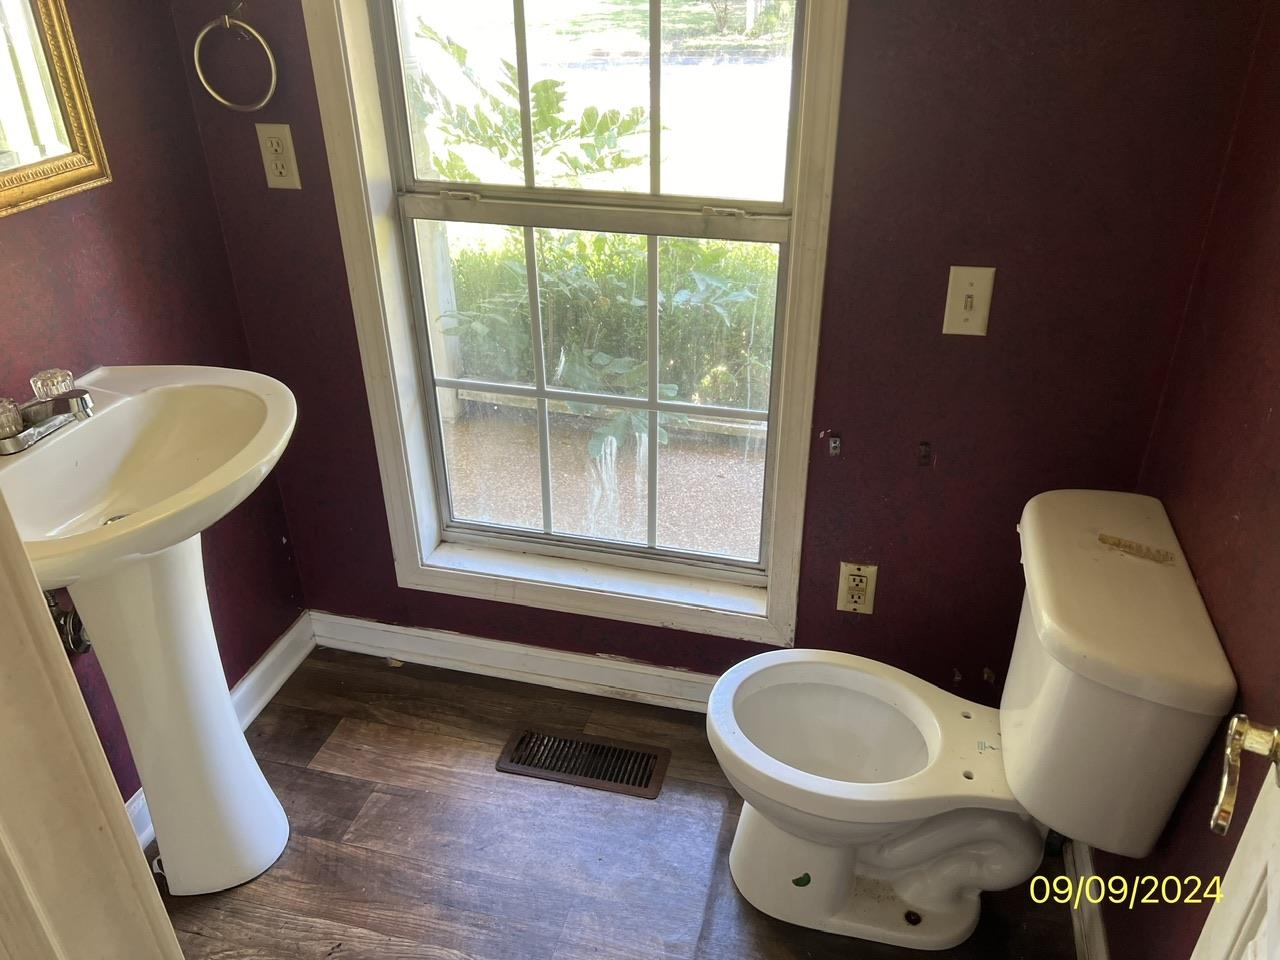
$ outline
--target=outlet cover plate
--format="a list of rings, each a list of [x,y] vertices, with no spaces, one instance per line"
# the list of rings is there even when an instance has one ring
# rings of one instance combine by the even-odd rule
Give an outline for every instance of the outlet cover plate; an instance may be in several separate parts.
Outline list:
[[[873,613],[878,570],[878,565],[862,562],[841,562],[836,609],[869,615]]]
[[[301,189],[296,157],[292,140],[290,126],[286,124],[255,123],[268,188],[276,189]]]

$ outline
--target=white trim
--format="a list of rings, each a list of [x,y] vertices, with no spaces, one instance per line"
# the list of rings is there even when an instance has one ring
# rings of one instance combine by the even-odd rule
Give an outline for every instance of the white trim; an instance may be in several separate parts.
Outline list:
[[[242,729],[247,728],[298,667],[315,646],[310,611],[304,611],[287,630],[283,633],[230,691],[231,700]],[[139,789],[124,804],[140,846],[147,847],[155,838],[154,829],[143,790]]]
[[[162,903],[118,801],[118,790],[10,513],[0,495],[0,623],[4,623],[0,677],[0,767],[9,786],[0,791],[0,956],[9,960],[74,960],[91,957],[126,957],[130,960],[180,960],[182,954]]]
[[[316,645],[448,669],[703,713],[716,676],[599,655],[573,653],[431,629],[393,625],[316,611],[306,610],[231,690],[231,699],[242,727],[246,729]],[[145,848],[154,840],[154,831],[143,791],[139,790],[124,804],[139,844]]]
[[[302,612],[294,622],[272,645],[232,688],[230,694],[233,706],[242,728],[247,728],[294,672],[315,646],[310,610]]]
[[[1089,902],[1086,897],[1079,904],[1079,909],[1073,909],[1071,913],[1077,960],[1108,960],[1109,954],[1100,904]],[[1066,875],[1072,879],[1072,890],[1083,883],[1085,878],[1095,874],[1091,846],[1077,841],[1067,841],[1062,848]]]
[[[767,589],[761,586],[591,562],[444,541],[433,551],[424,568],[450,577],[452,595],[510,602],[551,609],[566,609],[566,596],[572,592],[572,613],[627,621],[783,645],[787,641],[773,630],[767,616]],[[553,590],[562,604],[554,607],[546,601]],[[618,607],[626,607],[626,617],[619,617]]]
[[[394,625],[314,611],[310,612],[316,645],[557,688],[705,713],[705,709],[716,676],[609,657],[560,651],[510,642],[491,640],[445,631]]]
[[[1240,832],[1236,847],[1221,884],[1221,897],[1212,905],[1190,960],[1243,960],[1247,958],[1273,960],[1280,955],[1280,781],[1267,770],[1247,821],[1241,825],[1239,815],[1230,825],[1230,830]],[[1244,763],[1260,762],[1245,753]]]
[[[499,570],[459,570],[431,562],[441,540],[430,457],[424,391],[390,154],[381,109],[374,43],[366,0],[303,0],[304,14],[390,530],[399,586],[518,603],[547,609],[788,645],[794,640],[806,482],[811,443],[811,422],[835,153],[841,65],[848,5],[840,0],[810,0],[805,17],[805,56],[797,97],[795,180],[797,184],[786,284],[786,322],[777,353],[779,395],[787,398],[770,430],[777,447],[766,543],[771,544],[770,579],[763,615],[753,616],[628,595],[611,595],[603,606],[589,591],[550,579],[513,588]]]
[[[584,230],[769,243],[787,243],[790,235],[790,216],[770,214],[727,215],[713,212],[716,208],[689,210],[669,207],[609,206],[589,203],[589,197],[579,198],[577,204],[553,203],[533,199],[513,200],[490,199],[476,194],[415,194],[401,198],[401,209],[408,218],[559,229]]]

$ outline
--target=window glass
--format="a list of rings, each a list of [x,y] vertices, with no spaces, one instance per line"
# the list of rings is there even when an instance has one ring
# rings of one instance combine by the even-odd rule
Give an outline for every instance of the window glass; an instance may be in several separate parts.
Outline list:
[[[657,544],[662,547],[754,561],[759,553],[765,470],[766,428],[763,422],[710,418],[698,416],[661,414],[657,496]]]
[[[777,201],[783,200],[788,139],[795,16],[795,2],[708,0],[666,0],[662,3],[661,124],[661,189],[669,194]]]
[[[659,345],[661,380],[670,384],[674,398],[700,404],[761,410],[768,409],[776,306],[779,252],[776,244],[682,238],[661,238],[658,248],[660,330]]]
[[[444,526],[537,540],[551,552],[593,542],[640,555],[716,559],[728,566],[761,566],[774,342],[788,227],[785,205],[797,0],[627,0],[467,0],[463,3],[395,0],[408,133],[397,138],[415,179],[400,185],[412,257],[416,255],[423,353],[432,376],[438,479],[449,488]]]
[[[579,231],[536,230],[536,239],[541,326],[546,347],[547,382],[555,387],[591,393],[646,397],[649,385],[648,342],[648,263],[647,238],[642,236]]]
[[[430,338],[433,370],[437,378],[472,379],[511,384],[533,384],[535,373],[524,230],[516,227],[458,222],[416,221],[418,253]]]
[[[525,183],[513,7],[511,0],[467,0],[455,3],[441,3],[430,0],[397,0],[397,16],[414,175],[419,179],[512,184]]]
[[[438,389],[437,408],[441,425],[450,503],[454,517],[460,520],[535,530],[543,528],[538,424],[536,401],[459,389]]]
[[[649,142],[650,86],[647,5],[603,0],[525,0],[525,10],[530,87],[530,121],[536,186],[646,192],[650,189]]]
[[[551,402],[549,414],[552,511],[552,531],[603,540],[645,544],[647,536],[648,430],[649,415],[646,411],[595,404]]]

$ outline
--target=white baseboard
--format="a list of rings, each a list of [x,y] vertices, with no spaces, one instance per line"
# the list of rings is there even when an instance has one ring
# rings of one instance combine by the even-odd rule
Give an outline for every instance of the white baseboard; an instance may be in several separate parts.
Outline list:
[[[1109,960],[1109,953],[1100,905],[1082,898],[1078,908],[1071,911],[1076,950],[1077,960]],[[1096,873],[1092,858],[1092,848],[1086,844],[1069,840],[1063,847],[1064,863],[1067,874],[1072,879],[1073,889],[1086,878]]]
[[[315,646],[310,610],[304,611],[294,622],[231,689],[232,703],[243,730],[252,722],[298,667]]]
[[[286,631],[272,645],[231,690],[231,699],[242,729],[247,728],[315,646],[309,611],[304,611]],[[154,829],[143,790],[139,789],[124,805],[140,845],[145,849],[154,839]]]
[[[572,653],[442,631],[393,625],[314,611],[305,611],[231,690],[232,703],[243,728],[247,727],[316,645],[564,689],[694,711],[703,712],[716,676],[647,664],[607,656]],[[125,804],[139,842],[145,849],[155,837],[143,790],[137,791]]]
[[[446,631],[392,625],[311,610],[311,621],[316,645],[564,689],[705,713],[707,701],[716,676],[642,663],[607,656],[573,653],[516,643],[479,638]]]

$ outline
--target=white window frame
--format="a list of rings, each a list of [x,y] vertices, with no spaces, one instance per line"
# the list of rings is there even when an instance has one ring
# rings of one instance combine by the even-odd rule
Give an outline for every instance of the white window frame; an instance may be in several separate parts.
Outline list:
[[[784,324],[774,354],[776,393],[769,431],[777,453],[762,538],[769,546],[766,583],[738,583],[684,569],[678,572],[597,561],[547,556],[517,547],[444,541],[431,458],[426,393],[396,182],[382,106],[368,0],[302,0],[391,536],[399,586],[787,646],[793,643],[815,378],[847,6],[844,0],[808,0],[796,97],[793,211],[785,280]]]

